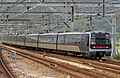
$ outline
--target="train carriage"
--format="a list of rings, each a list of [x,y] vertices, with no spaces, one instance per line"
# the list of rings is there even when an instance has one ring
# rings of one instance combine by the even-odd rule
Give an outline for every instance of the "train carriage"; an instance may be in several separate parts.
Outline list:
[[[38,45],[38,38],[39,34],[27,34],[25,40],[25,46],[30,47],[36,47],[37,49]]]
[[[7,43],[8,42],[8,38],[7,35],[2,36],[4,35],[2,35],[1,39],[2,37],[2,43]]]
[[[26,34],[21,34],[23,35],[16,35],[16,40],[15,43],[16,41],[15,45],[21,46],[25,46],[25,44]]]
[[[16,44],[16,35],[5,35],[3,36],[2,37],[2,43],[12,45],[12,44]]]
[[[89,51],[91,55],[91,56],[95,56],[102,57],[106,55],[106,56],[110,56],[111,54],[112,47],[111,46],[111,41],[110,34],[108,32],[102,31],[95,31],[91,32],[89,41],[90,43],[89,47]]]
[[[89,39],[89,34],[87,33],[73,32],[71,33],[59,33],[58,38],[58,44],[57,42],[58,46],[57,44],[57,50],[59,50],[68,51],[78,55],[79,54],[84,53],[84,54],[88,52],[88,39],[89,41],[88,37]]]
[[[45,34],[40,34],[39,37],[38,47],[41,48],[45,48],[49,49],[56,50],[56,46],[57,38],[57,33],[47,33]]]
[[[13,45],[11,44],[16,44],[16,35],[10,35],[8,38],[10,44]]]
[[[61,52],[67,54],[67,53],[71,53],[75,55],[80,55],[90,57],[97,57],[101,58],[105,56],[110,56],[111,54],[112,46],[111,48],[111,43],[110,34],[108,32],[102,31],[93,31],[89,32],[74,32],[58,33],[53,33],[37,34],[28,34],[12,36],[13,35],[9,36],[6,36],[2,37],[6,40],[3,40],[3,43],[11,44],[16,45],[27,47],[33,48],[31,47],[45,49],[50,50],[61,53]]]

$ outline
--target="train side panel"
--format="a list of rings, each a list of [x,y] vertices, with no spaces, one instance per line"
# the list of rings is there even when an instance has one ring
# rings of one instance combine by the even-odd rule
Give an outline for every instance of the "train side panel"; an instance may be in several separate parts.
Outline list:
[[[14,45],[16,42],[16,35],[5,35],[4,37],[3,35],[2,43],[6,43],[10,45]]]
[[[39,48],[43,48],[56,50],[56,44],[57,34],[52,34],[54,35],[49,34],[51,35],[39,35],[39,39],[38,46]]]
[[[15,45],[16,43],[16,35],[11,35],[10,37],[9,35],[9,40],[8,40],[11,45]]]
[[[16,45],[23,46],[24,46],[25,42],[25,37],[26,39],[25,35],[19,35],[17,36]]]
[[[38,34],[33,34],[35,35],[27,35],[26,38],[25,42],[25,46],[30,47],[36,47],[37,49],[38,39]]]
[[[6,40],[8,40],[6,35],[3,35],[2,38],[2,43],[7,43],[8,41]]]
[[[58,43],[57,50],[62,50],[66,51],[79,52],[77,53],[84,52],[88,52],[88,48],[89,48],[87,45],[87,40],[89,39],[86,39],[88,35],[89,34],[66,34],[64,35],[59,35],[58,38]]]

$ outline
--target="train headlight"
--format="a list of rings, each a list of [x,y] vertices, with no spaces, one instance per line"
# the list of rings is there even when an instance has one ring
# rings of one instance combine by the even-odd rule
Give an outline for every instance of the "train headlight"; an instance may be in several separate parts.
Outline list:
[[[108,48],[110,47],[105,47]]]
[[[97,47],[92,47],[95,48]]]

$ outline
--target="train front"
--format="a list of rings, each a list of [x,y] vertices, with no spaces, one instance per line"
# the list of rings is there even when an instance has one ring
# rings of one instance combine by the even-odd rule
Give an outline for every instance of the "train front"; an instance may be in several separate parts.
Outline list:
[[[110,34],[107,32],[101,32],[103,31],[99,32],[101,31],[97,31],[95,32],[91,32],[90,37],[90,42],[89,46],[90,44],[89,51],[91,56],[95,57],[100,59],[105,56],[111,56],[111,49],[112,51],[111,47],[112,49],[111,45],[111,41]]]

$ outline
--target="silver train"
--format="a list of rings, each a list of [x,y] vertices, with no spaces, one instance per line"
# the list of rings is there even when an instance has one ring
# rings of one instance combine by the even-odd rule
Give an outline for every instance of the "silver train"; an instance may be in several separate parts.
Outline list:
[[[108,32],[102,31],[93,31],[89,32],[74,32],[58,33],[54,33],[38,34],[33,34],[17,35],[7,35],[2,36],[2,43],[4,44],[17,46],[31,48],[37,48],[51,51],[57,53],[68,54],[72,54],[77,56],[81,56],[92,57],[98,58],[100,59],[105,56],[110,56],[111,54],[111,41],[110,34]]]

